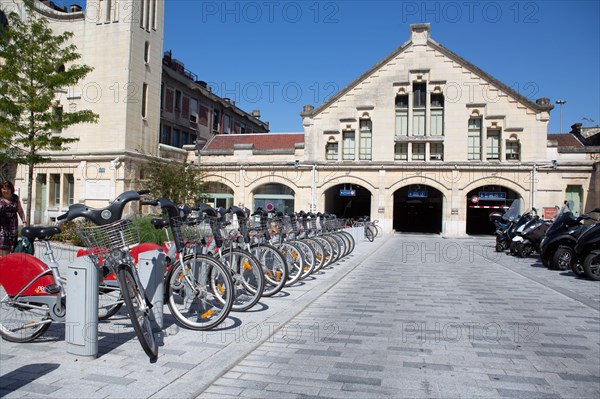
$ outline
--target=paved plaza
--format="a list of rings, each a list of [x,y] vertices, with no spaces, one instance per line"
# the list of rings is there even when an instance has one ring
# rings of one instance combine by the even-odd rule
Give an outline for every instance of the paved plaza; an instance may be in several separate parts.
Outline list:
[[[352,256],[271,298],[265,298],[249,313],[233,313],[220,329],[203,333],[177,327],[173,318],[166,314],[157,363],[150,363],[139,346],[123,312],[100,325],[99,358],[89,360],[65,353],[64,325],[53,325],[46,335],[34,343],[19,344],[0,341],[0,397],[76,398],[308,398],[600,398],[600,283],[575,278],[572,273],[546,270],[534,255],[525,260],[494,252],[494,238],[446,239],[436,235],[389,235],[371,242],[360,242]]]

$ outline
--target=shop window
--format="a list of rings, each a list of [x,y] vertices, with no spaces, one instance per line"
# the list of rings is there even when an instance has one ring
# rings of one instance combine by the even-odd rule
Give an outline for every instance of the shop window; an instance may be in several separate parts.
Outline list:
[[[359,155],[359,159],[364,160],[372,160],[372,123],[370,119],[360,119],[360,132]]]
[[[343,160],[355,160],[355,131],[347,131],[343,133]]]
[[[481,160],[481,118],[470,118],[468,124],[468,160]]]

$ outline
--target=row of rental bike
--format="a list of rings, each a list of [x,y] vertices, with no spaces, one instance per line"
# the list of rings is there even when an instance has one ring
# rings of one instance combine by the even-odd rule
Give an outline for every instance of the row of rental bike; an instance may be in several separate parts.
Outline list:
[[[49,238],[61,232],[60,223],[81,218],[86,220],[75,230],[86,246],[76,255],[90,257],[99,272],[99,320],[108,319],[125,307],[142,348],[151,359],[157,359],[158,351],[150,321],[153,306],[138,273],[138,260],[141,253],[157,250],[165,254],[164,300],[173,316],[183,327],[194,330],[209,330],[221,324],[232,311],[245,311],[254,307],[261,298],[271,296],[349,255],[355,247],[355,239],[346,230],[346,221],[331,215],[300,212],[288,215],[272,210],[268,212],[259,208],[253,214],[247,209],[233,206],[228,209],[216,208],[203,204],[196,207],[180,206],[165,198],[148,198],[148,191],[128,191],[118,197],[105,208],[97,209],[80,204],[71,205],[66,213],[58,217],[59,226],[23,228],[21,235],[31,241],[39,240],[45,247],[45,262],[29,254],[15,253],[0,258],[0,334],[5,340],[15,342],[30,342],[45,333],[52,322],[64,322],[66,313],[67,280],[61,274]],[[156,230],[164,230],[167,240],[161,245],[140,240],[139,224],[133,218],[122,218],[126,205],[134,201],[160,209],[160,216],[149,221]]]
[[[504,214],[496,213],[490,214],[490,220],[496,224],[496,251],[501,252],[507,250],[513,255],[527,257],[534,253],[539,254],[541,261],[545,267],[555,270],[572,271],[577,277],[581,277],[600,282],[600,225],[598,217],[600,213],[600,208],[596,208],[586,214],[574,215],[571,202],[567,201],[551,220],[546,220],[539,216],[534,208],[521,214],[522,204],[521,200],[516,200]]]

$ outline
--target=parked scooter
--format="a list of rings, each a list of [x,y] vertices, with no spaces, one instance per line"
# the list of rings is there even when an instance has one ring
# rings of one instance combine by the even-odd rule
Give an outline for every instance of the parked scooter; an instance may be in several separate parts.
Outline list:
[[[535,208],[532,209],[532,218],[516,230],[516,236],[512,238],[511,247],[511,254],[515,254],[521,257],[526,257],[531,255],[534,251],[540,253],[540,244],[546,233],[552,223],[551,221],[546,221],[539,217]]]
[[[522,201],[519,199],[513,201],[510,207],[502,216],[498,218],[497,214],[491,214],[489,219],[496,224],[497,228],[495,233],[496,235],[496,251],[501,252],[509,248],[511,240],[514,235],[515,224],[516,224],[520,217],[520,211],[522,207]]]
[[[564,205],[557,217],[546,233],[546,237],[542,241],[540,254],[542,262],[548,268],[560,270],[567,270],[571,269],[575,274],[580,275],[582,271],[576,267],[574,248],[578,237],[584,229],[582,222],[591,218],[585,214],[575,217],[572,212],[568,202],[566,200]]]
[[[576,267],[588,278],[596,281],[600,281],[600,222],[597,220],[595,224],[589,226],[580,234],[574,247]],[[600,208],[597,208],[589,213],[600,213]]]

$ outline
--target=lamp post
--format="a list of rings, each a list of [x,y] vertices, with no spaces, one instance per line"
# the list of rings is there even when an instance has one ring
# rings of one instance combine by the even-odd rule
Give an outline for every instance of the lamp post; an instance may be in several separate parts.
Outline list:
[[[562,106],[567,103],[566,102],[565,100],[556,100],[556,105],[557,103],[560,107],[559,109],[560,115],[560,132],[562,135]]]

